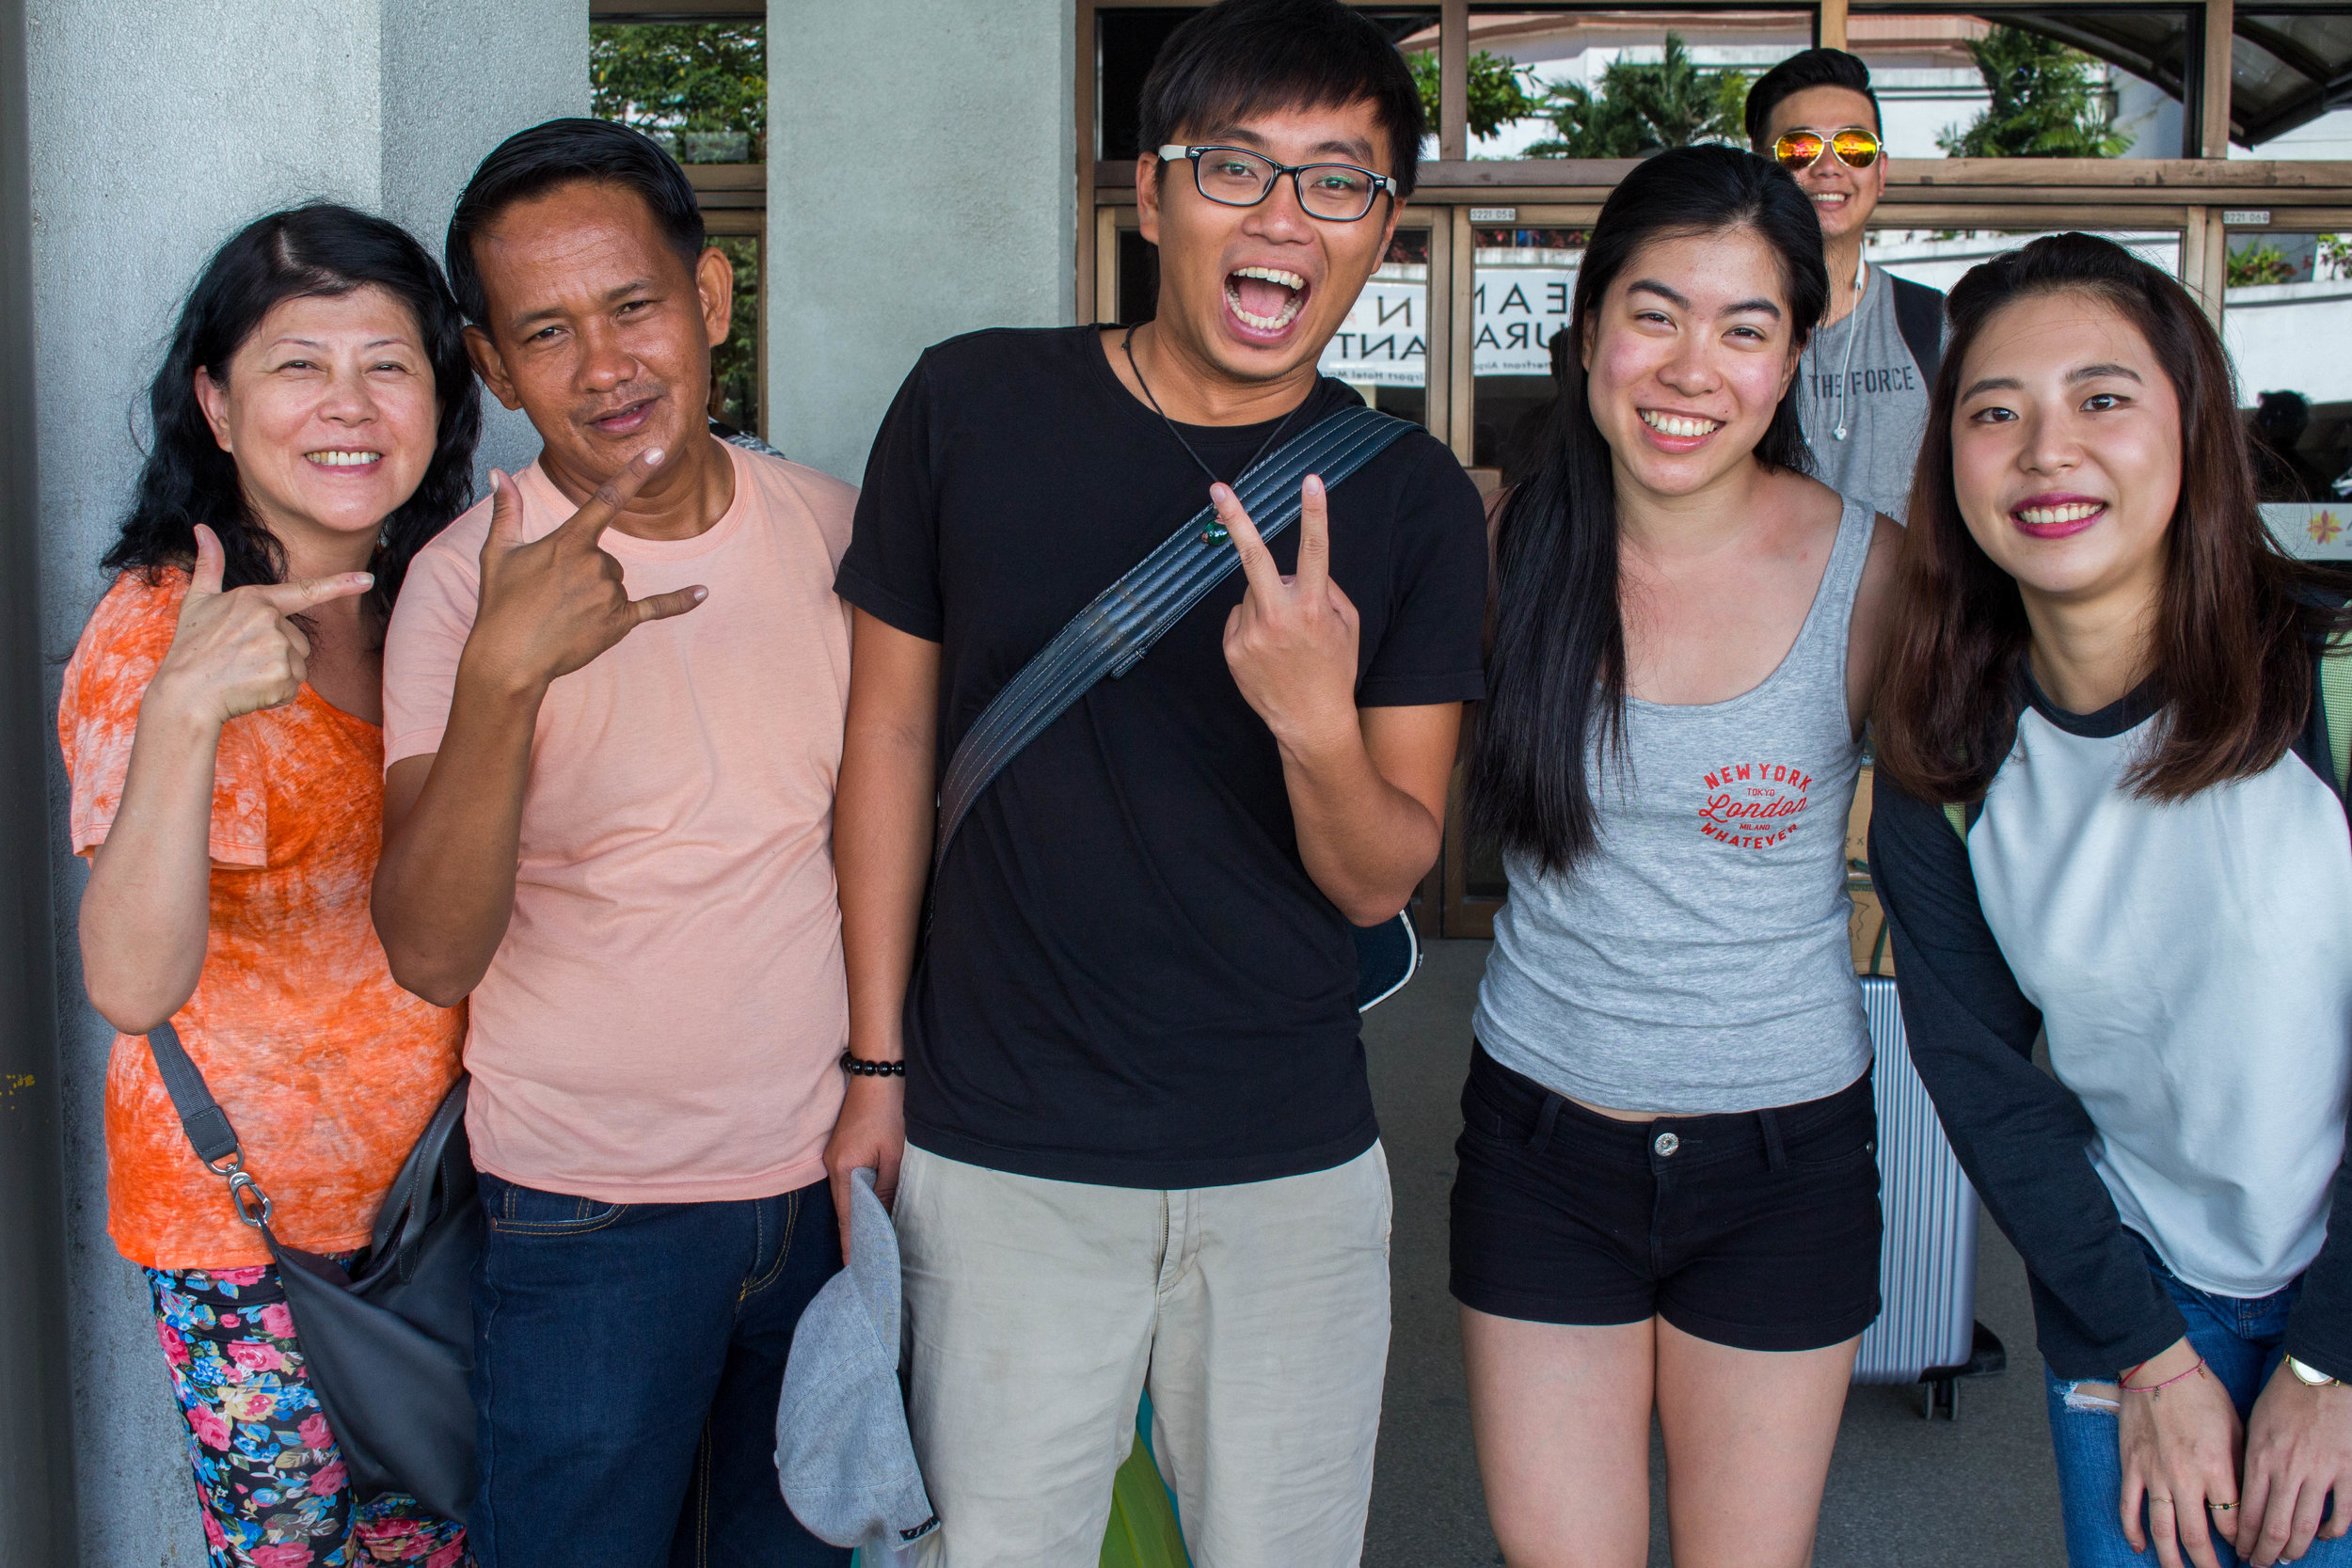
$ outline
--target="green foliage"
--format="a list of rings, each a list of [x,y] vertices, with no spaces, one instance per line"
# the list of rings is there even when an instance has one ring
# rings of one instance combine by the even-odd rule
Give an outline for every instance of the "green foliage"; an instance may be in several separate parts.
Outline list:
[[[1539,110],[1557,134],[1528,148],[1529,156],[1569,158],[1628,158],[1673,148],[1706,143],[1744,144],[1743,110],[1750,81],[1748,73],[1734,69],[1700,67],[1694,64],[1682,39],[1669,32],[1661,61],[1641,64],[1620,57],[1604,69],[1597,94],[1579,83],[1551,87]]]
[[[2113,128],[2101,69],[2090,56],[2060,42],[2022,29],[1997,25],[1968,47],[1993,100],[1965,131],[1951,127],[1938,137],[1938,144],[1948,155],[1969,157],[2117,157],[2130,145],[2130,137]]]
[[[2329,276],[2336,278],[2352,277],[2352,237],[2341,234],[2323,234],[2318,237],[2317,246],[2319,259],[2325,265]]]
[[[2241,249],[2231,249],[2226,261],[2226,287],[2232,288],[2289,282],[2294,280],[2296,269],[2276,244],[2259,242]]]
[[[1533,85],[1532,69],[1483,51],[1473,54],[1469,63],[1468,96],[1468,125],[1472,135],[1482,140],[1493,137],[1503,125],[1536,112],[1537,99],[1526,89]],[[1409,60],[1430,126],[1437,127],[1440,119],[1439,55],[1433,50],[1415,53]]]
[[[654,133],[743,133],[749,136],[752,161],[763,161],[767,90],[763,24],[754,22],[689,24],[592,24],[590,66],[593,114]]]
[[[727,256],[736,275],[730,334],[726,341],[712,351],[713,376],[723,395],[719,417],[740,429],[757,431],[759,386],[757,366],[758,295],[760,281],[758,240],[752,237],[713,236],[709,243]]]

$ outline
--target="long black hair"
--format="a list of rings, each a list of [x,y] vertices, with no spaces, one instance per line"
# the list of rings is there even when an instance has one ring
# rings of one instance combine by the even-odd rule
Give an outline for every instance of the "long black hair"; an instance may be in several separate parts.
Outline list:
[[[1586,745],[1597,725],[1607,747],[1618,737],[1625,700],[1625,636],[1619,598],[1619,534],[1612,453],[1592,416],[1580,353],[1595,311],[1610,286],[1642,247],[1661,239],[1747,228],[1763,239],[1778,258],[1795,353],[1802,348],[1827,306],[1829,288],[1817,216],[1792,178],[1775,164],[1733,148],[1708,146],[1670,150],[1639,166],[1611,193],[1590,235],[1572,302],[1572,351],[1559,357],[1558,393],[1529,473],[1505,505],[1497,537],[1498,601],[1486,699],[1478,717],[1469,769],[1469,818],[1472,834],[1502,848],[1533,856],[1549,871],[1563,871],[1593,845],[1597,829]],[[1810,472],[1793,379],[1754,452],[1771,467]]]
[[[283,546],[251,510],[233,458],[219,447],[193,387],[199,371],[223,384],[236,351],[276,306],[292,297],[342,295],[373,284],[409,306],[431,368],[438,410],[435,451],[416,493],[386,518],[371,567],[375,579],[370,599],[388,614],[414,554],[470,503],[473,452],[481,431],[481,408],[455,302],[430,254],[397,224],[338,204],[315,203],[264,215],[232,237],[212,257],[183,304],[165,360],[149,391],[153,442],[119,538],[102,562],[110,571],[185,566],[195,558],[195,526],[208,525],[222,542],[225,588],[280,581],[285,568]]]

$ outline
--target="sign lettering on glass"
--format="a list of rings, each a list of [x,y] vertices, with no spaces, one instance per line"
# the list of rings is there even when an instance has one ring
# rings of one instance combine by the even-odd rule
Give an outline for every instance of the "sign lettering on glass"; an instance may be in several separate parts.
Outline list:
[[[1474,375],[1549,375],[1551,337],[1569,322],[1577,271],[1573,266],[1481,266],[1472,289],[1472,359]],[[1426,379],[1426,284],[1421,280],[1376,278],[1367,285],[1320,358],[1322,372],[1359,386],[1423,386]]]

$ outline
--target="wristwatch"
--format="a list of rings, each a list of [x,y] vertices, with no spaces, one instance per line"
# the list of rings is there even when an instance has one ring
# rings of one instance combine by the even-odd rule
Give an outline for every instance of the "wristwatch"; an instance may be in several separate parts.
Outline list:
[[[2341,1380],[2328,1375],[2291,1354],[2284,1357],[2286,1367],[2298,1381],[2309,1386],[2340,1386]]]

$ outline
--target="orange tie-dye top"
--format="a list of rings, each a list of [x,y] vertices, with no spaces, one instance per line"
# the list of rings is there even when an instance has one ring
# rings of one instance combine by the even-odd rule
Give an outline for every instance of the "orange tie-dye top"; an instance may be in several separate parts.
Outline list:
[[[332,707],[306,684],[294,704],[231,720],[219,741],[211,832],[211,916],[205,964],[195,992],[172,1022],[241,1139],[246,1164],[276,1205],[272,1227],[282,1243],[321,1253],[365,1246],[379,1204],[423,1125],[458,1073],[464,1012],[424,1003],[397,987],[371,922],[369,891],[380,850],[383,747],[379,728]],[[223,1182],[191,1150],[143,1037],[116,1037],[109,1062],[104,1103],[110,1234],[126,1258],[146,1267],[211,1269],[268,1262],[260,1235],[237,1220]],[[142,695],[170,643],[188,578],[183,572],[121,575],[92,615],[66,672],[57,729],[72,786],[70,832],[74,851],[87,854],[105,839],[119,804]]]

